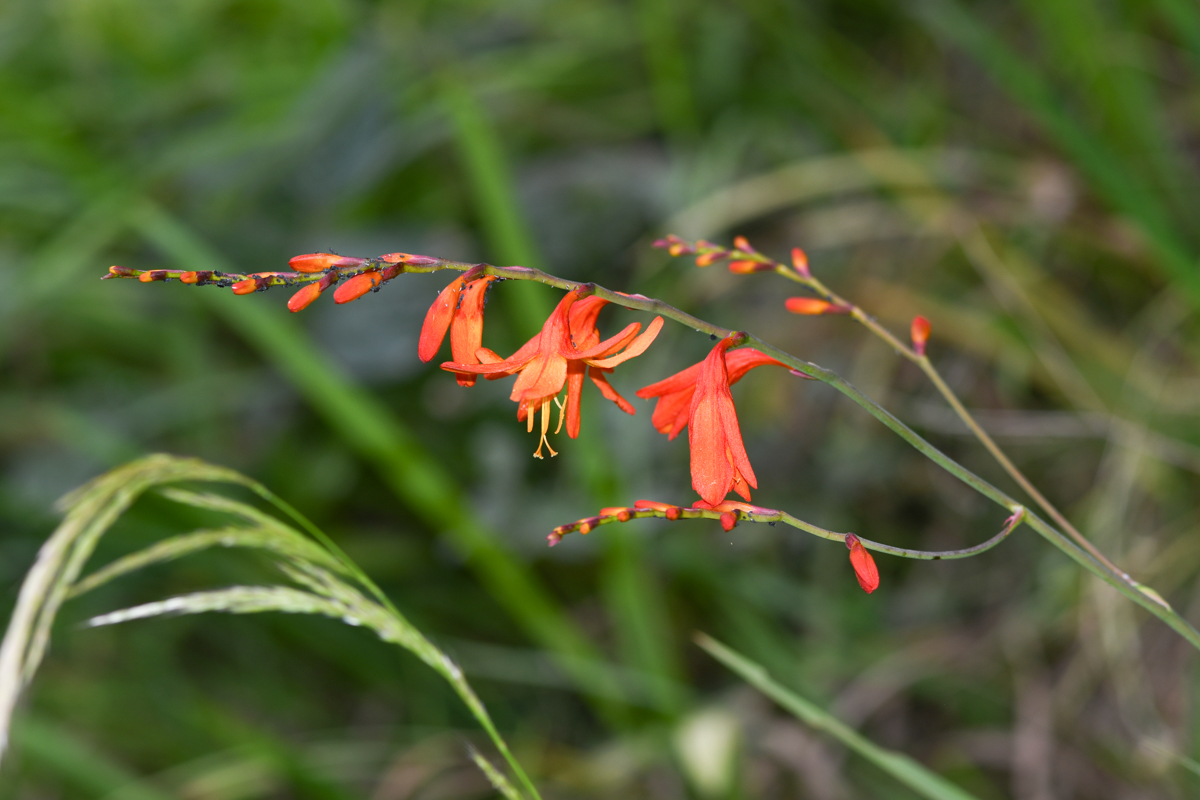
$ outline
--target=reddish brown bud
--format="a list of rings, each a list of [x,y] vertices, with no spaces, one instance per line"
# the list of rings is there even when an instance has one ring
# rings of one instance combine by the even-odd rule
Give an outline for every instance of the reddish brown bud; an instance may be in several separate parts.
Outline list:
[[[853,534],[846,534],[845,541],[850,551],[850,560],[858,581],[862,589],[869,594],[876,590],[880,583],[880,579],[877,567],[871,555],[862,544],[858,537]]]
[[[722,528],[727,532],[731,530],[736,526],[738,519],[738,515],[734,512],[723,512],[719,518]]]
[[[362,265],[368,262],[365,259],[341,256],[328,253],[314,253],[295,256],[289,260],[289,267],[295,271],[309,273],[322,271],[334,267],[350,267]]]
[[[579,533],[585,535],[599,525],[600,521],[600,517],[591,517],[580,521],[578,529]]]
[[[798,273],[807,278],[812,276],[811,274],[806,253],[800,247],[794,247],[791,254],[793,266]]]
[[[168,276],[168,272],[165,270],[151,270],[142,273],[139,277],[139,282],[144,282],[165,281]]]
[[[557,528],[547,536],[548,546],[553,547],[560,543],[564,534]]]
[[[918,356],[925,356],[926,346],[931,332],[931,327],[929,322],[924,316],[918,316],[913,319],[911,327],[911,336],[914,350]]]
[[[634,508],[641,509],[649,509],[664,512],[667,519],[676,520],[680,518],[682,511],[678,506],[649,500],[637,500],[634,504]]]
[[[314,282],[306,285],[292,295],[287,304],[288,307],[291,312],[298,312],[304,309],[318,298],[323,290],[319,282]]]
[[[350,302],[359,298],[382,283],[380,272],[372,270],[352,277],[338,287],[334,294],[334,302],[340,304]]]
[[[621,522],[627,522],[631,517],[632,513],[630,509],[626,507],[610,507],[600,509],[599,515],[603,517],[614,517]]]
[[[718,249],[700,254],[695,260],[697,267],[706,267],[728,255],[726,251]]]
[[[104,278],[117,277],[130,277],[134,274],[134,270],[120,266],[114,265],[109,268],[108,274],[104,276]]]

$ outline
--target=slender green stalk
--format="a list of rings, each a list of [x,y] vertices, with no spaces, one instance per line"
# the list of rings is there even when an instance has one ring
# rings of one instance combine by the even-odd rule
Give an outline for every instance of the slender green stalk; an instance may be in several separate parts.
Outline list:
[[[736,332],[707,322],[654,298],[610,290],[595,284],[562,279],[539,270],[518,266],[502,267],[486,264],[473,264],[427,256],[394,253],[347,267],[337,267],[318,273],[281,272],[212,274],[199,281],[193,272],[188,282],[228,284],[254,279],[261,288],[278,285],[297,285],[319,280],[331,274],[339,279],[370,271],[382,271],[386,282],[405,272],[426,273],[447,270],[470,272],[472,276],[494,275],[500,278],[540,282],[567,291],[579,289],[622,307],[658,314],[718,339]],[[984,496],[1012,512],[1022,504],[940,451],[909,427],[832,370],[807,362],[750,334],[743,334],[744,341],[804,376],[821,381],[845,395],[928,458]],[[1080,544],[1028,511],[1025,522],[1095,575],[1168,624],[1195,647],[1200,650],[1200,634],[1155,592],[1137,583]],[[912,351],[860,309],[854,316],[851,306],[814,279],[810,279],[815,290],[822,292],[903,353]],[[184,277],[182,270],[140,270],[112,266],[107,278],[137,278],[146,282]],[[775,264],[775,271],[786,273],[791,270],[758,254],[750,254],[755,261]],[[806,283],[806,277],[796,273],[795,277]]]
[[[755,507],[751,510],[734,509],[730,512],[720,509],[670,507],[666,508],[634,508],[622,509],[629,514],[623,518],[612,514],[583,519],[556,529],[550,541],[555,542],[564,534],[578,530],[584,535],[599,526],[641,518],[686,519],[708,519],[719,520],[725,513],[733,513],[738,521],[773,524],[780,522],[826,540],[843,542],[852,534],[832,531],[802,520],[784,511]],[[1007,538],[1025,519],[1027,511],[1018,505],[1001,531],[983,543],[968,548],[942,551],[930,551],[901,548],[859,537],[859,541],[867,549],[899,557],[920,560],[950,560],[967,558],[990,550]]]

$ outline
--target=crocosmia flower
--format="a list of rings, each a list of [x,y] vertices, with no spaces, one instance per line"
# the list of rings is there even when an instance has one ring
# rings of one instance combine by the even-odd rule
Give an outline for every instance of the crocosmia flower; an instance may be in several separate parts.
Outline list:
[[[697,378],[704,362],[700,362],[672,376],[638,390],[635,395],[644,399],[659,398],[652,416],[652,423],[659,432],[667,435],[671,441],[687,427]],[[771,365],[787,368],[784,364],[753,348],[746,347],[725,353],[725,361],[730,385],[738,382],[751,370],[757,367]]]
[[[744,447],[730,389],[730,377],[726,362],[726,351],[739,337],[734,333],[717,344],[696,371],[688,418],[691,477],[693,487],[711,508],[723,500],[732,489],[747,501],[751,499],[749,488],[757,488],[757,482]]]
[[[541,436],[535,457],[542,458],[541,449],[544,444],[552,456],[556,454],[547,441],[552,403],[570,380],[566,402],[561,404],[557,431],[561,430],[565,417],[572,418],[567,434],[573,437],[578,433],[580,396],[585,366],[591,373],[592,379],[607,397],[628,410],[633,411],[608,385],[602,373],[644,352],[656,337],[663,324],[663,317],[656,317],[642,333],[640,323],[632,323],[617,335],[601,342],[595,328],[595,315],[603,304],[595,301],[584,304],[580,313],[572,315],[572,308],[580,299],[580,289],[566,295],[547,319],[541,331],[510,357],[502,360],[492,351],[481,347],[475,353],[481,364],[445,362],[441,368],[460,374],[483,375],[489,378],[517,375],[510,398],[518,404],[518,419],[526,421],[532,433],[535,413],[541,411]],[[573,341],[572,332],[577,330],[577,337]]]

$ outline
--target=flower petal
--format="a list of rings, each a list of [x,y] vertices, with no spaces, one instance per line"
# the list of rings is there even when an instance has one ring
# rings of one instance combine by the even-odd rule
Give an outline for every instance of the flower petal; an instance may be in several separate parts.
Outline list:
[[[588,368],[588,373],[590,378],[600,391],[603,397],[613,402],[623,411],[628,414],[632,415],[636,414],[636,409],[608,383],[607,379],[603,371],[599,368],[593,366]]]
[[[603,368],[610,368],[642,354],[654,340],[665,323],[661,316],[655,318],[643,333],[636,337],[624,351],[611,357],[597,360],[586,359],[591,365]]]
[[[463,277],[459,276],[441,291],[427,312],[421,331],[418,347],[418,357],[423,362],[428,362],[436,355],[450,326],[459,304],[461,294],[464,284]],[[455,359],[460,359],[456,352]]]

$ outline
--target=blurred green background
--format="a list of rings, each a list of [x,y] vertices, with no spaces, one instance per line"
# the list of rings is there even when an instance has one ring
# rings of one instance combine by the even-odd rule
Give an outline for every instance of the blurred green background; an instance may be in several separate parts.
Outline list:
[[[656,296],[718,324],[748,329],[842,374],[975,471],[1010,487],[917,372],[844,318],[798,318],[783,311],[788,284],[669,259],[648,244],[663,232],[725,240],[739,232],[777,258],[803,245],[822,279],[902,332],[916,312],[932,319],[934,361],[1017,462],[1105,552],[1194,620],[1200,619],[1200,352],[1196,153],[1200,123],[1200,8],[1192,0],[827,2],[684,0],[462,2],[9,0],[0,6],[0,559],[6,608],[56,518],[52,501],[87,478],[147,451],[195,455],[246,472],[316,519],[464,669],[548,798],[910,798],[906,789],[776,708],[691,643],[697,629],[721,638],[883,746],[906,752],[982,798],[1185,798],[1200,792],[1196,660],[1186,644],[1025,530],[982,558],[938,564],[879,559],[884,586],[869,598],[857,588],[843,547],[779,527],[641,521],[544,546],[551,527],[639,497],[691,503],[685,443],[654,434],[646,401],[631,419],[587,389],[582,438],[553,440],[559,457],[538,462],[503,381],[465,389],[415,356],[418,327],[445,276],[404,276],[355,304],[288,314],[282,290],[235,299],[228,291],[98,279],[109,266],[267,270],[316,249],[365,256],[397,250],[533,267]],[[282,616],[177,618],[90,631],[77,626],[88,615],[195,588],[261,579],[262,564],[229,551],[150,570],[69,606],[17,724],[0,796],[29,798],[468,798],[491,794],[464,747],[482,737],[449,690],[416,660],[335,622]],[[734,388],[762,505],[898,546],[944,549],[978,543],[999,529],[1003,516],[827,387],[761,369]],[[507,352],[535,330],[557,292],[507,283],[493,291],[484,344]],[[625,395],[702,357],[708,338],[669,325],[649,352],[612,376]],[[109,558],[192,524],[179,511],[148,498],[100,548]],[[636,317],[613,309],[601,319],[606,333]]]

